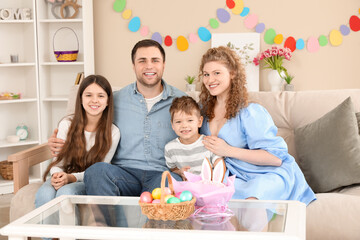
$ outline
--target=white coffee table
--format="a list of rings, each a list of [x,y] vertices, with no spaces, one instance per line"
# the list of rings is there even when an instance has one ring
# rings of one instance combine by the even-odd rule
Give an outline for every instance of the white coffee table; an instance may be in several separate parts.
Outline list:
[[[228,205],[234,215],[233,217],[211,218],[190,218],[179,221],[160,221],[150,220],[142,214],[138,201],[139,197],[113,197],[91,196],[61,196],[3,227],[0,231],[2,235],[8,236],[10,240],[20,239],[24,240],[28,237],[39,237],[67,239],[141,239],[172,240],[177,239],[181,240],[200,239],[213,240],[228,239],[305,239],[305,220],[306,208],[305,204],[295,201],[265,201],[231,200]],[[95,221],[95,216],[102,216],[99,207],[109,209],[108,222],[112,221],[115,225],[109,226]],[[81,218],[79,215],[80,208]]]

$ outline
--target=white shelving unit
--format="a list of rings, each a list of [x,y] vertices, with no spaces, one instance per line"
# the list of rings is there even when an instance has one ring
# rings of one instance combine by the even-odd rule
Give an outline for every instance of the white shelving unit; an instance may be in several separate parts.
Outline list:
[[[23,94],[20,100],[0,100],[0,124],[1,128],[0,135],[0,161],[6,160],[9,155],[47,141],[60,120],[66,113],[68,95],[78,73],[83,71],[86,76],[94,73],[93,9],[93,0],[78,0],[77,4],[82,6],[79,10],[79,14],[73,19],[58,19],[53,16],[51,10],[52,5],[43,0],[0,0],[0,9],[10,9],[27,8],[31,9],[31,20],[0,20],[0,68],[0,92],[6,91]],[[53,39],[55,32],[62,27],[70,28],[75,31],[78,39],[79,53],[76,62],[57,62],[54,54]],[[29,136],[27,140],[9,144],[6,140],[6,136],[15,134],[16,126],[23,123],[29,127]],[[77,43],[73,33],[69,34],[64,30],[61,35],[57,34],[56,39],[60,38],[60,47],[65,49],[55,49],[59,50],[76,50]],[[31,181],[41,181],[41,176],[44,171],[45,165],[35,166],[31,171]],[[12,192],[12,181],[4,180],[0,176],[0,194]],[[19,54],[19,63],[10,63],[10,54]],[[71,7],[70,14],[74,13]],[[74,45],[76,49],[71,49]]]

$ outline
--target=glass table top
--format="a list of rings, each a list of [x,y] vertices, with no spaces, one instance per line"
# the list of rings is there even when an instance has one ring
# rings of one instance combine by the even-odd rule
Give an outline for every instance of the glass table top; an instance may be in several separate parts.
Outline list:
[[[226,211],[207,214],[205,209],[199,213],[195,214],[184,220],[172,221],[153,220],[148,218],[142,214],[141,209],[138,203],[139,198],[135,197],[111,197],[89,196],[63,196],[60,200],[50,202],[39,208],[37,213],[25,222],[25,224],[48,225],[73,226],[119,227],[123,228],[176,229],[199,230],[230,231],[272,232],[284,232],[288,206],[286,202],[274,203],[276,202],[257,201],[231,200],[228,204]]]

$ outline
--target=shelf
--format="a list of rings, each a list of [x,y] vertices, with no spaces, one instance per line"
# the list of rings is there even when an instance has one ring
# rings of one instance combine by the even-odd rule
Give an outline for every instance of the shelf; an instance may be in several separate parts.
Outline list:
[[[47,97],[42,100],[45,102],[67,102],[68,100],[68,96],[64,96],[66,95],[62,96],[57,96]]]
[[[3,67],[27,67],[36,66],[36,63],[2,63],[4,64],[0,63],[0,68]]]
[[[0,148],[13,147],[23,146],[30,145],[34,145],[39,144],[39,141],[37,140],[27,139],[29,140],[22,140],[16,143],[10,143],[5,140],[0,140]]]
[[[42,23],[81,23],[84,21],[81,19],[40,19],[39,22]]]
[[[0,194],[6,194],[13,193],[13,180],[7,180],[3,179],[0,175]],[[42,179],[38,177],[31,177],[30,175],[29,182],[30,183],[35,183],[42,182]]]
[[[37,102],[37,99],[35,98],[24,98],[22,99],[5,100],[0,100],[0,104],[18,103],[31,102]]]
[[[82,61],[77,61],[73,62],[45,62],[41,63],[41,65],[46,66],[62,66],[67,65],[71,66],[78,65],[84,65],[84,62]]]
[[[24,24],[30,23],[34,23],[34,22],[33,18],[32,20],[0,20],[0,24],[5,24],[12,23],[10,24],[14,23],[21,24],[26,23]]]

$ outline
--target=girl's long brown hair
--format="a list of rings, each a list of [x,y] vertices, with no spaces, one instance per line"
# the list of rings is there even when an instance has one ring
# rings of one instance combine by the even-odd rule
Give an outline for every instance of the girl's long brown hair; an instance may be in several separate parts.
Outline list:
[[[245,70],[238,56],[234,51],[227,47],[221,46],[215,48],[211,48],[203,55],[199,69],[199,78],[201,81],[203,74],[203,69],[205,64],[209,62],[219,62],[225,65],[229,72],[232,77],[230,85],[230,89],[226,103],[226,111],[225,118],[228,119],[235,117],[240,109],[247,107],[248,103],[248,94],[246,86],[246,77]],[[201,88],[200,99],[200,103],[202,107],[202,114],[207,117],[209,121],[215,117],[214,111],[216,100],[216,96],[212,96],[202,82]]]
[[[109,83],[103,76],[97,75],[90,75],[84,79],[80,85],[78,91],[76,98],[75,110],[67,136],[64,145],[58,155],[57,159],[48,166],[43,176],[43,180],[46,181],[46,177],[50,171],[51,168],[62,161],[62,167],[66,173],[82,172],[83,171],[94,163],[103,161],[111,146],[112,142],[112,132],[113,110],[113,97],[111,85]],[[82,105],[82,94],[87,87],[93,83],[97,84],[107,93],[108,99],[108,105],[104,110],[100,119],[97,125],[95,143],[89,151],[86,151],[86,142],[84,132],[85,126],[87,125],[87,121],[86,113]]]

